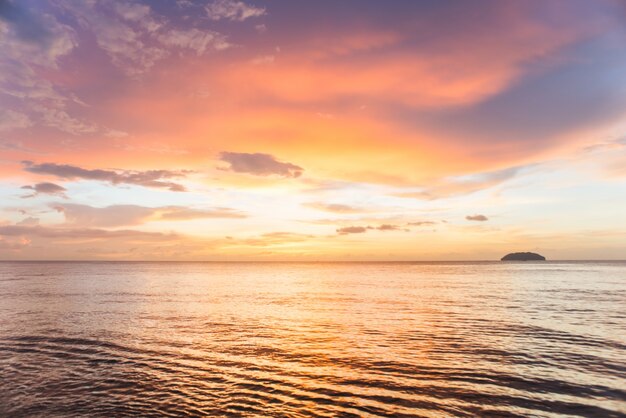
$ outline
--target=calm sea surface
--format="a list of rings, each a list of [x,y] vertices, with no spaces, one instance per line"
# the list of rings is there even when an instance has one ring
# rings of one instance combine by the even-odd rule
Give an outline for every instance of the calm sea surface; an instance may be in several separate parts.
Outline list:
[[[1,263],[0,268],[0,416],[103,416],[345,416],[540,416],[626,417],[626,263],[400,263],[378,264],[165,263]]]

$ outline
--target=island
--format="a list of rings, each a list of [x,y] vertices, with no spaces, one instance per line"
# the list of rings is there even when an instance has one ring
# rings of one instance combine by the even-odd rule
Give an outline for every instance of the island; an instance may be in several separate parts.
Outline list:
[[[501,258],[501,261],[545,261],[546,259],[545,257],[536,253],[528,252],[519,252],[513,253],[508,254]]]

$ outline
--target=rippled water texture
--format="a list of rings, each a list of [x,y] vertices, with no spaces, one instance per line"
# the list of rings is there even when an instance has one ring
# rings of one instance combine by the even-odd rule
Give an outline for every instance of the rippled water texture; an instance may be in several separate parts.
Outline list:
[[[0,416],[179,416],[183,415],[340,416],[575,416],[626,417],[626,263],[518,263],[320,264],[117,263],[22,263],[0,262]]]

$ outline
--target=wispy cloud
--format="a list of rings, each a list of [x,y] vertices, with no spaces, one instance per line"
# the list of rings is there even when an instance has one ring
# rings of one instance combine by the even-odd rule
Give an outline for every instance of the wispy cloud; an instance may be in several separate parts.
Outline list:
[[[183,48],[193,50],[198,57],[211,50],[221,50],[229,48],[231,45],[227,40],[226,36],[214,31],[201,30],[194,28],[190,29],[173,29],[159,35],[160,42],[168,46]]]
[[[228,208],[214,208],[202,209],[188,208],[179,206],[147,207],[136,205],[114,205],[103,207],[96,207],[80,204],[74,204],[57,203],[52,206],[57,212],[62,213],[65,219],[65,225],[75,227],[113,227],[138,225],[153,221],[182,221],[198,219],[239,219],[247,217],[244,213]]]
[[[398,225],[388,224],[383,224],[373,228],[374,229],[381,231],[402,231],[407,232],[410,230],[408,229]]]
[[[113,8],[117,14],[126,20],[140,24],[145,29],[149,32],[153,32],[159,29],[164,24],[158,20],[162,20],[154,17],[151,8],[147,4],[131,3],[114,3]]]
[[[491,188],[501,184],[515,177],[523,167],[512,167],[506,169],[489,172],[449,178],[443,179],[433,185],[416,192],[406,192],[394,194],[399,197],[414,198],[426,200],[435,200],[470,194]]]
[[[70,240],[93,240],[117,238],[121,238],[130,239],[138,241],[167,240],[171,240],[180,238],[177,234],[139,231],[133,230],[111,230],[92,228],[65,228],[41,226],[0,225],[0,236],[7,237],[16,236],[50,238],[58,238]]]
[[[58,105],[68,99],[53,83],[39,75],[41,68],[57,69],[62,58],[70,54],[78,44],[78,38],[76,32],[69,26],[60,22],[55,16],[33,7],[28,7],[24,2],[2,1],[0,9],[0,75],[0,92],[19,99],[39,101],[45,100],[52,104]]]
[[[256,237],[235,239],[233,238],[228,238],[225,242],[226,245],[235,246],[244,246],[263,247],[280,246],[280,245],[297,243],[307,241],[315,237],[314,236],[307,234],[288,232],[269,232]]]
[[[32,126],[32,122],[26,114],[8,109],[0,109],[0,131],[9,131],[9,130],[25,128]]]
[[[35,107],[41,112],[42,122],[46,125],[74,135],[92,134],[98,131],[99,127],[95,124],[82,121],[71,116],[64,110],[40,106]]]
[[[39,224],[40,220],[39,218],[29,216],[20,221],[21,222],[16,223],[16,225],[21,226],[34,226]]]
[[[22,141],[14,141],[0,140],[0,149],[8,151],[20,152],[32,154],[45,154],[45,153],[28,147],[23,144]]]
[[[10,240],[0,237],[0,249],[7,251],[17,252],[21,250],[30,245],[30,241],[26,239]]]
[[[374,230],[386,232],[387,231],[395,231],[410,232],[410,230],[405,226],[393,224],[381,224],[377,226],[370,226],[372,225],[364,226],[350,226],[338,228],[336,231],[339,235],[355,234],[359,234],[367,232],[369,230]]]
[[[176,206],[167,206],[169,207],[156,208],[160,220],[188,220],[199,219],[222,218],[240,219],[248,217],[247,215],[237,210],[230,208],[222,208],[222,207],[207,209],[199,209],[187,208]]]
[[[343,204],[339,204],[318,202],[310,202],[303,204],[303,206],[322,211],[327,212],[339,214],[355,214],[360,213],[367,212],[367,210],[362,208]]]
[[[234,0],[215,0],[207,5],[205,9],[208,17],[213,20],[218,20],[225,19],[235,21],[243,21],[249,18],[258,17],[263,15],[266,13],[265,8],[253,6],[242,1]]]
[[[94,1],[92,2],[63,2],[62,7],[70,14],[76,17],[83,30],[92,32],[99,47],[109,55],[113,64],[129,76],[137,78],[146,73],[159,62],[170,56],[173,52],[187,49],[193,51],[199,56],[211,51],[218,51],[231,47],[225,35],[209,29],[197,27],[180,26],[169,16],[157,14],[148,4]],[[232,7],[221,10],[234,18],[241,16],[250,17],[251,12],[244,8],[234,9]]]

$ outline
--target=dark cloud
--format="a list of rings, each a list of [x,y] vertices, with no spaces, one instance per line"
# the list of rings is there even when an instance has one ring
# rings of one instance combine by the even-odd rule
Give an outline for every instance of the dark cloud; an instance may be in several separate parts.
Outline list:
[[[172,191],[181,192],[187,191],[183,185],[173,182],[167,180],[175,178],[184,178],[191,172],[187,170],[158,170],[136,171],[101,169],[86,169],[71,165],[51,163],[44,163],[38,164],[31,161],[23,161],[24,170],[36,174],[52,175],[61,178],[70,180],[77,179],[94,180],[108,182],[112,184],[130,184],[153,188],[165,188]]]
[[[219,156],[220,160],[224,161],[230,164],[229,170],[238,173],[246,173],[261,176],[276,175],[284,177],[293,178],[301,176],[304,169],[292,163],[278,161],[275,157],[269,154],[257,153],[245,153],[223,152]]]
[[[28,190],[32,190],[35,192],[32,194],[23,196],[23,198],[28,198],[33,197],[39,194],[46,194],[58,196],[65,197],[66,188],[53,183],[45,182],[30,185],[22,186],[21,189]]]
[[[482,222],[484,221],[488,221],[488,217],[484,216],[486,215],[479,214],[475,214],[477,215],[470,215],[466,216],[466,220],[471,221],[478,221]]]

